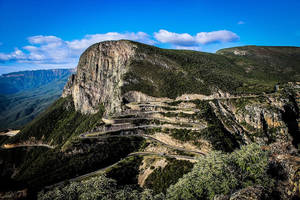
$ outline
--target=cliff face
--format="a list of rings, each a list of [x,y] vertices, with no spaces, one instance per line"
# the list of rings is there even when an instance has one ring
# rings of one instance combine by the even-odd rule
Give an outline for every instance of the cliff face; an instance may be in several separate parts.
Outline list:
[[[255,64],[253,57],[241,61],[240,55],[226,57],[222,56],[186,51],[163,50],[158,48],[128,41],[120,41],[109,41],[95,44],[86,50],[81,56],[77,69],[77,74],[71,76],[64,90],[62,97],[72,96],[75,109],[85,114],[92,114],[98,111],[100,104],[104,105],[106,115],[116,115],[128,112],[134,112],[128,107],[145,102],[195,101],[199,100],[208,102],[214,113],[216,120],[220,122],[219,127],[231,138],[230,149],[235,146],[255,142],[265,146],[277,142],[286,143],[293,143],[296,148],[299,142],[299,130],[297,121],[299,117],[299,106],[296,101],[300,84],[294,83],[277,85],[273,84],[277,74],[272,77],[272,82],[265,78],[265,74],[259,73],[256,85],[252,84],[253,74],[239,64],[240,69],[236,71],[235,61]],[[263,54],[268,54],[268,58],[280,55],[280,49],[275,48],[277,54],[273,54],[274,48],[264,50]],[[251,92],[256,87],[262,92]],[[239,76],[245,76],[241,85]],[[155,107],[146,109],[156,112]],[[256,66],[263,66],[259,60]],[[246,71],[246,75],[239,71],[242,69]],[[293,55],[299,52],[297,47]],[[260,54],[254,51],[251,55]],[[207,123],[213,123],[209,118]],[[225,77],[221,82],[220,77]],[[231,58],[233,62],[228,62]]]
[[[110,42],[99,43],[92,46],[85,51],[80,58],[80,60],[77,69],[77,74],[70,77],[69,81],[65,87],[62,96],[65,97],[69,95],[72,95],[76,110],[80,110],[83,113],[94,113],[98,111],[99,105],[100,103],[104,104],[107,113],[112,113],[120,111],[121,99],[121,93],[120,89],[123,83],[122,81],[122,77],[126,72],[131,58],[135,52],[135,47],[130,42],[124,41],[116,41],[118,42],[108,41]]]
[[[167,169],[173,160],[164,158],[184,159],[188,162],[198,162],[200,157],[209,155],[214,150],[230,153],[246,144],[256,143],[260,145],[259,149],[270,149],[267,162],[274,175],[276,191],[284,200],[299,194],[299,173],[300,169],[298,152],[300,141],[299,125],[300,83],[298,82],[300,61],[291,59],[300,56],[299,48],[288,49],[291,55],[288,59],[279,59],[286,56],[286,50],[279,47],[259,49],[248,52],[252,47],[221,53],[222,55],[191,51],[162,49],[130,41],[108,41],[92,45],[81,55],[76,74],[71,76],[63,91],[62,97],[34,122],[28,125],[16,136],[7,140],[6,144],[25,144],[29,141],[40,141],[44,144],[55,146],[57,152],[47,151],[43,154],[36,153],[32,162],[26,161],[26,166],[21,168],[18,180],[29,180],[41,174],[49,175],[34,179],[39,188],[54,181],[61,181],[62,177],[71,178],[78,175],[79,171],[88,173],[95,170],[103,163],[120,160],[130,152],[139,151],[140,163],[132,159],[136,173],[146,172],[138,175],[140,180],[152,182],[158,177],[170,174],[175,176],[180,169],[179,165]],[[232,199],[237,199],[242,196],[259,198],[264,193],[255,177],[248,180],[254,183],[245,188],[241,188],[233,194]],[[154,159],[142,155],[140,151],[147,155],[159,155]],[[122,173],[127,169],[120,166]],[[264,54],[268,54],[268,59],[264,59]],[[273,57],[279,57],[275,63]],[[56,162],[62,156],[61,162]],[[36,171],[30,172],[33,167]],[[137,177],[135,173],[132,177]]]
[[[227,99],[222,99],[211,102],[214,111],[226,129],[234,135],[236,135],[242,138],[243,143],[248,144],[255,142],[264,145],[279,142],[283,143],[287,142],[291,142],[296,145],[299,143],[299,130],[298,126],[299,112],[298,108],[299,106],[295,98],[299,94],[299,90],[294,86],[285,86],[294,92],[285,90],[273,94],[263,95],[255,97],[246,97]]]
[[[106,110],[106,114],[120,112],[122,105],[122,95],[128,96],[127,92],[137,91],[152,97],[164,97],[174,99],[183,95],[187,96],[202,95],[204,100],[207,96],[214,97],[216,93],[227,94],[224,96],[237,95],[261,94],[264,92],[273,92],[276,82],[284,82],[296,80],[298,76],[299,69],[296,67],[299,63],[297,59],[292,63],[284,60],[277,63],[261,62],[261,57],[242,57],[238,55],[227,54],[223,55],[189,51],[171,50],[162,49],[130,41],[121,40],[119,41],[108,41],[95,44],[88,48],[81,56],[77,68],[77,74],[72,76],[65,87],[62,97],[72,95],[76,110],[85,113],[96,113],[100,104],[104,104]],[[274,57],[283,57],[287,55],[277,47],[275,52],[273,49],[266,49],[263,53],[268,55],[268,61]],[[297,58],[299,54],[299,48],[293,48],[291,55]],[[276,70],[272,70],[272,76],[269,75],[270,66],[276,65]],[[284,71],[283,66],[288,66],[289,70]],[[254,51],[254,55],[262,53]]]

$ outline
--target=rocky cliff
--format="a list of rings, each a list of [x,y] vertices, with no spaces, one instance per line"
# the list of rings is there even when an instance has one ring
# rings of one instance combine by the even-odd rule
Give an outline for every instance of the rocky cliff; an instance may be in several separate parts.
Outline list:
[[[128,70],[128,66],[132,57],[135,53],[135,46],[127,41],[112,41],[95,44],[87,49],[81,56],[77,67],[77,71],[76,75],[71,76],[63,92],[62,97],[72,95],[76,110],[79,110],[83,113],[96,113],[99,108],[99,104],[104,104],[107,112],[112,113],[120,111],[122,98],[121,97],[121,87],[123,83],[122,77]]]
[[[64,89],[62,97],[37,119],[28,125],[18,134],[4,142],[26,148],[26,141],[43,145],[54,147],[43,151],[34,150],[28,156],[28,160],[15,170],[5,172],[8,180],[27,182],[36,190],[40,190],[46,185],[53,184],[62,185],[67,181],[88,179],[100,171],[117,180],[118,184],[135,184],[145,189],[150,189],[162,195],[160,199],[248,199],[273,198],[290,199],[299,197],[299,173],[300,169],[299,148],[300,139],[299,126],[300,83],[298,82],[300,61],[291,59],[300,56],[300,48],[262,47],[240,47],[220,51],[216,54],[191,51],[162,49],[130,41],[121,40],[97,43],[88,48],[80,58],[76,74],[71,76]],[[56,190],[65,190],[60,185],[54,192],[46,193],[44,198],[61,193]],[[6,166],[14,166],[12,161]],[[86,193],[95,194],[88,189]],[[207,171],[201,175],[204,167]],[[173,197],[181,194],[186,196]]]
[[[100,103],[106,107],[106,114],[121,112],[122,108],[122,102],[137,97],[132,91],[137,91],[151,97],[162,97],[176,99],[186,99],[199,98],[206,99],[223,96],[223,97],[235,95],[260,94],[273,91],[275,87],[276,83],[283,81],[292,81],[297,80],[299,68],[297,66],[300,61],[286,62],[284,59],[274,63],[272,58],[280,56],[282,57],[286,56],[285,51],[280,51],[280,47],[270,49],[264,49],[263,53],[267,55],[267,59],[263,62],[254,55],[262,53],[259,51],[252,52],[250,57],[232,54],[230,50],[219,51],[221,55],[190,51],[168,50],[142,44],[130,41],[122,40],[118,41],[108,41],[95,44],[88,48],[81,56],[77,68],[77,73],[70,78],[61,97],[71,95],[75,104],[75,108],[83,113],[96,113]],[[299,48],[294,48],[289,50],[287,55],[297,58],[300,54]],[[283,71],[283,64],[290,69],[287,71]],[[269,71],[270,65],[277,70]],[[268,75],[272,72],[272,76]]]

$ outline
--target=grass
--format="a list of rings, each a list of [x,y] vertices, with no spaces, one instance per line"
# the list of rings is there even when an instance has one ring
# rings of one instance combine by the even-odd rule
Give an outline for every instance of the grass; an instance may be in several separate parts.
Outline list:
[[[138,181],[139,167],[143,159],[139,156],[135,156],[133,157],[129,157],[122,161],[116,166],[115,166],[107,171],[106,173],[107,177],[111,178],[116,180],[119,185],[136,184],[138,183]]]
[[[85,115],[75,110],[71,96],[66,98],[61,98],[59,99],[41,115],[24,127],[21,131],[17,136],[12,138],[9,142],[16,143],[29,140],[33,137],[37,140],[41,140],[46,143],[53,145],[63,146],[70,138],[93,129],[93,128],[101,123],[101,120],[104,109],[102,105],[100,105],[99,110],[96,114],[89,115]]]
[[[16,175],[15,180],[26,183],[25,186],[35,190],[47,185],[88,173],[108,166],[120,160],[125,157],[130,153],[138,150],[145,139],[138,137],[129,137],[127,138],[109,138],[99,142],[95,139],[74,140],[70,145],[63,153],[57,149],[52,149],[42,152],[33,152],[34,155],[24,161],[19,168],[20,172]]]
[[[178,50],[162,49],[155,47],[133,42],[137,47],[138,56],[131,61],[128,73],[124,75],[125,83],[122,89],[123,93],[133,90],[140,91],[151,96],[174,98],[186,93],[195,93],[199,94],[210,95],[218,89],[233,94],[259,94],[273,92],[276,84],[283,82],[294,81],[299,80],[299,75],[300,52],[299,48],[291,48],[287,53],[285,48],[268,48],[263,51],[266,55],[268,59],[261,58],[261,51],[257,51],[255,47],[246,47],[252,51],[253,56],[237,56],[231,53],[223,53],[215,54],[184,50]],[[249,71],[249,68],[254,69]]]
[[[197,116],[200,119],[204,119],[207,123],[207,128],[206,128],[200,132],[202,138],[209,141],[212,145],[214,149],[223,151],[230,152],[239,147],[239,143],[237,142],[241,140],[242,139],[238,137],[234,135],[233,135],[228,131],[226,129],[222,123],[215,114],[211,106],[208,101],[202,100],[195,100],[193,102],[200,111]]]

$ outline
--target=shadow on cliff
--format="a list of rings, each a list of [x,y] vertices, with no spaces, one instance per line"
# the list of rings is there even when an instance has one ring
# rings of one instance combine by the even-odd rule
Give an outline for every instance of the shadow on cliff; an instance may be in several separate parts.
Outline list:
[[[291,98],[291,99],[293,103],[293,107],[286,105],[284,107],[284,112],[282,112],[282,116],[284,121],[286,124],[287,125],[289,134],[291,135],[293,139],[292,142],[294,146],[298,149],[299,143],[300,145],[300,133],[298,124],[297,120],[299,117],[299,109],[296,102],[294,98]]]

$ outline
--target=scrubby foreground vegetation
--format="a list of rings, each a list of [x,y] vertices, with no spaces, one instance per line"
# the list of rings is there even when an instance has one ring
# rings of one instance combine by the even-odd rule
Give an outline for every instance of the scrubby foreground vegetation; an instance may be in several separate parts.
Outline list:
[[[79,182],[74,182],[65,186],[55,188],[49,191],[39,192],[39,199],[43,200],[58,199],[56,200],[69,199],[114,199],[118,200],[129,199],[163,199],[178,200],[183,199],[187,200],[198,199],[212,199],[218,195],[229,196],[244,188],[251,187],[256,187],[263,191],[260,197],[261,199],[273,196],[276,181],[272,175],[270,169],[271,163],[269,159],[269,152],[264,150],[258,145],[252,144],[247,146],[243,146],[241,150],[237,150],[229,154],[224,153],[217,151],[212,152],[204,158],[199,160],[194,166],[190,172],[186,174],[174,184],[170,185],[166,192],[156,194],[155,190],[148,189],[144,190],[133,185],[125,185],[121,186],[117,184],[116,180],[107,177],[102,175]]]

